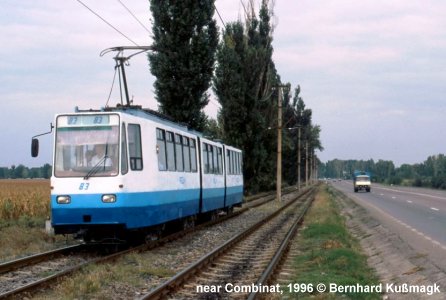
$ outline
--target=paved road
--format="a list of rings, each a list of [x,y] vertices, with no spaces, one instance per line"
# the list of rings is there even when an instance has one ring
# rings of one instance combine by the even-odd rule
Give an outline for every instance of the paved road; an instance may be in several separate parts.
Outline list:
[[[415,249],[422,254],[426,254],[440,267],[446,271],[446,192],[420,188],[392,187],[376,184],[372,184],[372,189],[370,193],[363,192],[353,193],[353,186],[351,181],[337,181],[329,183],[346,194],[356,202],[370,211],[375,218],[398,234]]]

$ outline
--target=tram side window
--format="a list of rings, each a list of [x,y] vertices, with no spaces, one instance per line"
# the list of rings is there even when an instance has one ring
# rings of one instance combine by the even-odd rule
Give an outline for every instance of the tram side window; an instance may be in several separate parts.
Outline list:
[[[182,141],[182,136],[178,134],[175,134],[175,144],[176,162],[176,170],[178,171],[182,171],[184,170],[183,161]]]
[[[191,171],[190,156],[190,147],[189,138],[184,136],[183,137],[183,145],[184,163],[184,171],[189,172]]]
[[[241,153],[230,150],[227,150],[227,161],[226,159],[227,168],[226,166],[228,176],[229,175],[238,175],[242,174],[242,160]]]
[[[226,161],[226,171],[229,176],[231,173],[231,169],[230,156],[230,152],[231,151],[227,150],[226,155],[227,156]]]
[[[236,174],[240,174],[239,167],[239,153],[235,152],[235,162],[236,170]]]
[[[205,174],[209,173],[209,165],[208,148],[208,144],[204,143],[203,144],[203,151],[202,155],[204,168],[204,172]]]
[[[129,150],[130,166],[131,170],[142,170],[143,168],[142,150],[141,141],[141,134],[140,125],[136,124],[129,124],[128,127],[128,134]]]
[[[217,153],[218,169],[218,174],[223,174],[223,169],[222,152],[222,148],[217,148]]]
[[[167,166],[166,161],[167,163],[166,154],[166,146],[165,131],[161,129],[157,128],[156,130],[157,138],[157,146],[156,146],[158,158],[158,167],[160,171],[164,171],[167,170]]]
[[[212,146],[213,150],[213,164],[214,168],[213,170],[213,174],[219,174],[218,165],[217,151],[217,147],[216,146]]]
[[[231,151],[231,166],[233,176],[235,174],[236,174],[235,158],[235,152]]]
[[[123,175],[127,173],[128,171],[128,160],[127,162],[128,157],[127,152],[127,141],[126,136],[125,125],[123,122],[122,127],[121,135],[122,133],[121,140],[121,151],[122,155],[121,160],[121,172]]]
[[[176,170],[175,159],[175,152],[174,137],[174,133],[167,131],[167,142],[166,146],[167,154],[167,167],[168,171],[174,171]]]
[[[209,160],[208,158],[209,164],[209,173],[212,174],[214,173],[214,161],[213,157],[214,153],[213,149],[214,150],[212,145],[208,145],[208,154]]]
[[[236,153],[233,151],[231,151],[232,167],[232,172],[233,170],[232,174],[235,174],[233,175],[237,174],[236,159]]]
[[[191,169],[192,172],[196,172],[197,170],[196,150],[196,143],[194,139],[190,139],[190,145]]]
[[[237,169],[236,156],[236,152],[233,151],[232,154],[232,158],[233,170],[233,174],[237,174]]]

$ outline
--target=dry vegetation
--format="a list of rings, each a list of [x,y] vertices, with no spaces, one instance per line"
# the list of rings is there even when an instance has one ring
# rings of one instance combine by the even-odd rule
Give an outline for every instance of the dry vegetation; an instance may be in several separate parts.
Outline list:
[[[2,221],[17,220],[23,216],[35,218],[46,218],[50,212],[50,180],[36,180],[18,179],[16,180],[0,180],[0,220]]]
[[[44,229],[46,220],[50,214],[50,180],[34,180],[18,179],[16,180],[0,180],[0,262],[12,259],[13,258],[32,254],[56,248],[72,240],[65,237],[55,237],[46,233]]]

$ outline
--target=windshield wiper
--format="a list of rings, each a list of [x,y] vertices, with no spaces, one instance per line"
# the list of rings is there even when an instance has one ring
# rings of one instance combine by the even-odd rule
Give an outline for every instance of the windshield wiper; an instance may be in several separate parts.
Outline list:
[[[106,159],[109,158],[107,155],[104,155],[89,171],[84,177],[84,180],[88,180],[91,176],[97,173],[101,168],[102,167],[101,164],[103,164],[103,168],[105,172],[106,163]]]

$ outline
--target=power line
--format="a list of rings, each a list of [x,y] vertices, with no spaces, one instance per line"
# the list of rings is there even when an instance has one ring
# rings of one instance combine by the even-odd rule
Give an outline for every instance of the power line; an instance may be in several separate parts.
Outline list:
[[[150,34],[152,34],[150,30],[135,16],[132,12],[121,0],[117,0],[127,11],[128,13],[132,15],[135,20]]]
[[[224,23],[223,19],[220,14],[214,2],[214,7],[222,23],[225,28],[226,28],[225,21]]]
[[[139,46],[139,45],[123,33],[111,24],[101,16],[97,13],[94,11],[80,0],[75,0],[78,2],[86,8],[92,13],[102,20],[105,23],[116,31],[132,43],[137,46]]]

